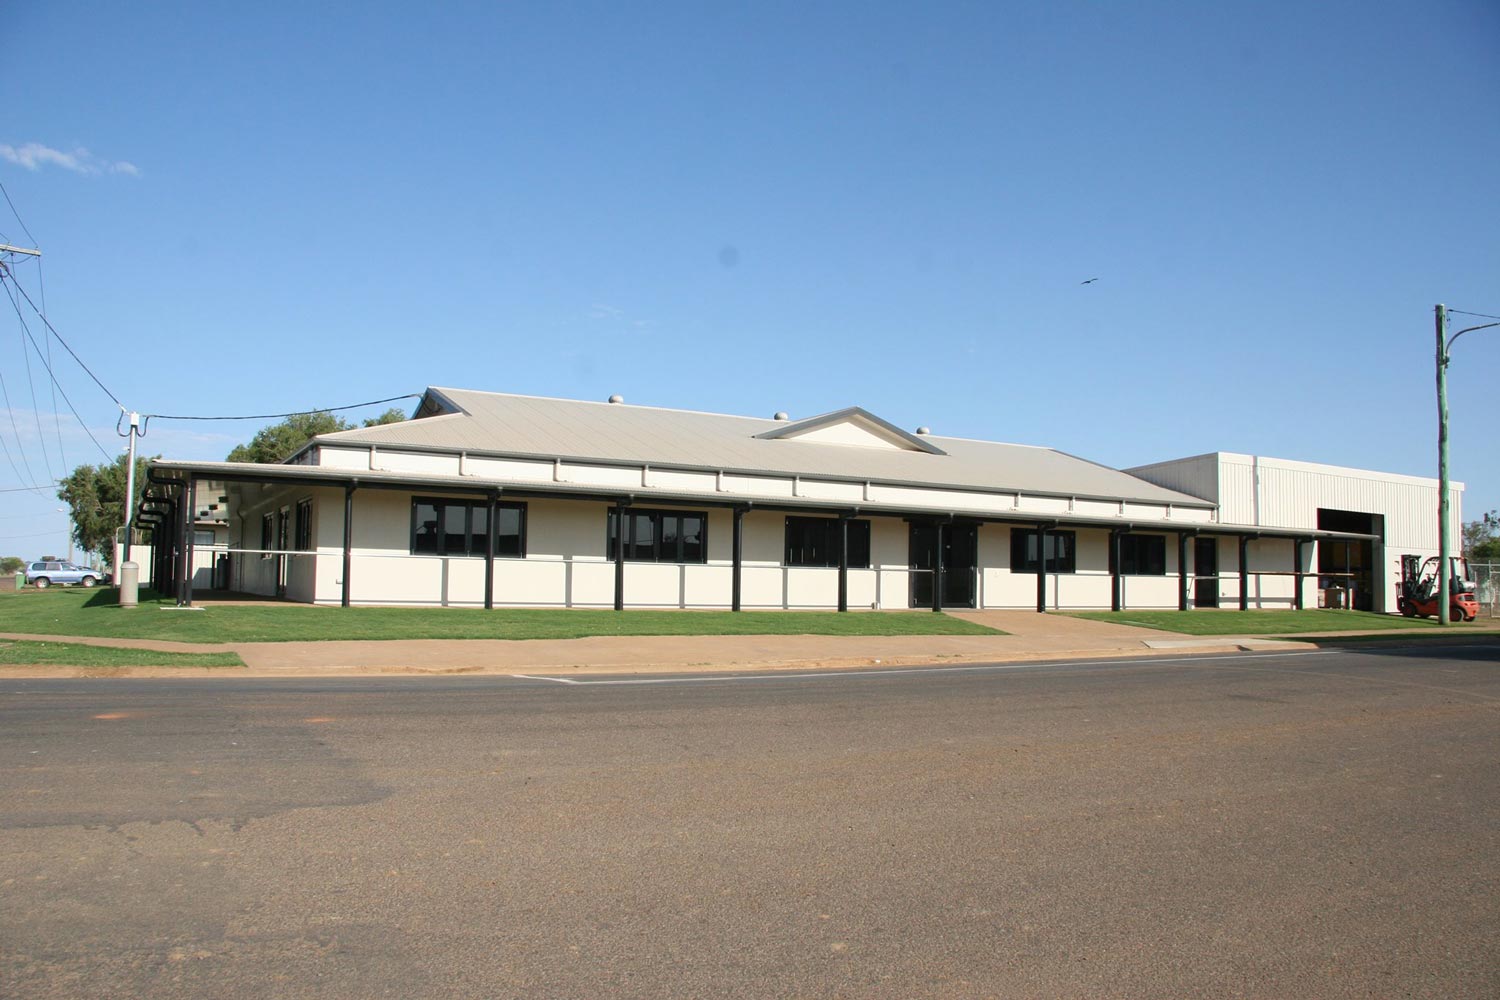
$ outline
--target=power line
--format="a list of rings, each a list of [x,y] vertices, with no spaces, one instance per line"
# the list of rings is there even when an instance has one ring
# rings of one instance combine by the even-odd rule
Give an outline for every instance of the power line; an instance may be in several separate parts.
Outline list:
[[[22,296],[52,334],[99,387],[122,410],[126,409],[124,405],[102,382],[82,360],[31,299],[22,286],[12,278],[10,283]],[[9,269],[0,263],[0,278],[11,274]]]
[[[45,488],[40,485],[0,489],[0,494],[40,491]],[[62,481],[58,481],[49,485],[54,486],[60,485]],[[0,440],[0,444],[3,444],[3,440]]]
[[[59,452],[60,464],[63,468],[67,467],[60,425],[60,419],[56,405],[57,391],[55,381],[52,386],[52,408]],[[4,186],[0,182],[0,191],[15,218],[34,247],[40,245],[24,222]],[[41,311],[45,320],[46,302],[45,283],[41,259],[39,255],[36,259],[39,285],[39,295],[42,305]],[[50,338],[46,341],[47,351],[47,362],[50,369]]]
[[[1464,315],[1495,320],[1500,320],[1499,316],[1448,308],[1446,311],[1450,314]]]
[[[227,416],[215,415],[188,416],[180,415],[144,414],[142,420],[157,419],[201,421],[218,421],[280,419],[296,416],[338,412],[407,399],[420,399],[422,394],[411,393],[381,399],[335,407],[323,407],[286,413]]]
[[[62,388],[50,366],[51,365],[46,365],[45,358],[43,362],[47,369],[49,376],[71,411],[85,432],[94,443],[106,460],[106,462],[110,462],[114,461],[114,456],[107,451],[94,435],[92,431],[81,417],[63,388]],[[10,288],[13,286],[24,295],[24,290],[22,289],[12,281],[9,285],[5,285],[8,297],[12,303],[14,309],[21,320],[22,328],[26,336],[31,342],[33,348],[36,348],[39,358],[42,357],[42,353],[40,349],[36,347],[34,339],[31,334],[29,328],[26,324],[22,315],[19,309],[19,305],[16,301],[14,295],[10,293]],[[46,322],[45,317],[43,317],[43,322]],[[44,446],[44,456],[46,455]],[[59,337],[60,343],[62,339]],[[63,346],[67,346],[65,342]],[[100,388],[103,388],[102,383]],[[49,469],[49,476],[50,474],[50,467]],[[2,281],[0,284],[4,284]]]
[[[3,184],[4,183],[0,183],[0,194],[3,194],[5,200],[23,231],[31,242],[33,246],[37,246],[37,241],[26,226]]]
[[[4,399],[17,447],[17,452],[26,471],[24,477],[17,466],[8,446],[4,444],[4,439],[0,437],[0,448],[4,449],[7,461],[19,480],[30,482],[35,478],[26,459],[25,452],[15,420],[14,409],[9,400],[8,391],[3,378],[3,374],[0,374],[0,398]],[[33,486],[26,489],[40,492],[40,487]]]
[[[31,335],[17,304],[16,311],[23,333],[21,345],[30,394],[33,405],[32,410],[38,434],[38,442],[43,454],[43,462],[50,478],[56,478],[51,466],[46,440],[40,417],[40,412],[35,393],[34,379],[29,359],[30,353],[27,349],[27,340]]]
[[[60,467],[64,469],[68,468],[61,430],[60,414],[56,405],[57,399],[57,388],[55,380],[52,384],[51,402],[54,419],[54,426],[59,451]],[[45,319],[46,305],[45,284],[42,267],[42,260],[39,256],[36,261],[42,311]],[[50,371],[52,358],[50,350],[51,338],[50,335],[45,342],[47,351],[46,360],[47,365]]]

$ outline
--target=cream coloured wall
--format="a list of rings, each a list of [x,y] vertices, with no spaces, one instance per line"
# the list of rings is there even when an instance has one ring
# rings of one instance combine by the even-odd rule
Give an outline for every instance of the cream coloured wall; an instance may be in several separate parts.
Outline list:
[[[356,491],[350,597],[355,604],[483,606],[485,561],[480,557],[443,557],[410,554],[411,508],[413,496],[464,496],[450,493],[364,489]],[[614,567],[606,547],[607,501],[528,499],[527,557],[496,560],[494,598],[499,606],[613,607]],[[298,499],[309,495],[314,501],[313,554],[285,555],[288,598],[338,604],[342,590],[343,491],[339,487],[249,490],[237,510],[244,535],[233,538],[234,547],[259,548],[260,514],[285,509],[294,512]],[[708,563],[684,565],[627,562],[625,577],[627,607],[728,608],[731,601],[732,511],[684,504],[649,504],[639,505],[707,513]],[[785,513],[752,509],[745,517],[742,605],[747,609],[836,608],[838,575],[836,569],[784,567]],[[897,517],[872,517],[870,568],[849,571],[850,607],[902,609],[910,606],[908,523]],[[1049,608],[1109,608],[1111,599],[1107,529],[1077,529],[1077,573],[1049,575],[1046,585]],[[1036,598],[1035,575],[1010,573],[1010,525],[986,524],[979,527],[978,607],[1034,609]],[[1173,608],[1177,607],[1176,537],[1166,533],[1167,576],[1122,578],[1126,608]],[[277,559],[238,555],[236,587],[253,593],[274,594]],[[1289,607],[1293,600],[1289,577],[1251,579],[1252,607]],[[1250,567],[1282,571],[1290,568],[1291,542],[1267,539],[1250,544]],[[1231,576],[1237,569],[1235,543],[1227,538],[1220,543],[1220,575]],[[1238,599],[1237,579],[1220,581],[1220,604],[1231,607]]]
[[[496,559],[494,601],[501,606],[612,608],[614,599],[614,565],[606,549],[606,514],[611,505],[599,501],[527,500],[527,557]],[[484,559],[410,554],[410,513],[413,496],[461,496],[434,491],[361,490],[355,493],[353,544],[351,555],[351,602],[357,604],[483,606]],[[729,608],[732,595],[732,511],[678,504],[652,506],[707,513],[707,564],[626,563],[625,571],[626,604],[630,607],[687,608]],[[837,570],[783,567],[786,514],[752,510],[746,516],[741,604],[748,609],[832,608],[837,606]],[[288,597],[336,605],[342,598],[343,493],[338,489],[313,489],[315,556],[290,555],[289,574],[305,565],[307,585],[289,582]],[[872,568],[849,571],[850,607],[907,607],[907,547],[905,522],[891,518],[872,518]],[[275,560],[244,557],[241,587],[253,593],[273,594]],[[258,548],[259,514],[296,504],[294,491],[270,492],[248,506],[246,522]]]

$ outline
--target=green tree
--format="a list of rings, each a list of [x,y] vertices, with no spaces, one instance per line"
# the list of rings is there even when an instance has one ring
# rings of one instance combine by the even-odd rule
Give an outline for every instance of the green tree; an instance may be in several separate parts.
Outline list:
[[[124,525],[128,457],[122,454],[114,462],[95,466],[81,465],[62,481],[57,496],[69,505],[71,511],[72,535],[78,547],[86,552],[99,552],[110,556],[115,532]],[[134,505],[138,505],[146,485],[146,458],[137,456]]]
[[[1500,561],[1500,512],[1493,510],[1486,513],[1478,520],[1464,523],[1462,547],[1464,555],[1470,560],[1483,561]]]
[[[277,464],[289,458],[316,436],[352,429],[353,425],[326,410],[310,413],[298,414],[261,429],[248,444],[239,445],[228,454],[227,461]],[[362,426],[369,427],[403,421],[406,415],[400,410],[391,408],[378,416],[364,420]]]
[[[315,436],[351,429],[351,425],[328,411],[293,415],[279,423],[262,428],[248,444],[239,445],[229,453],[226,460],[234,462],[251,462],[265,464],[277,464],[289,458]]]
[[[367,419],[362,422],[362,427],[371,427],[406,421],[406,415],[404,411],[393,407],[375,417]]]
[[[0,558],[0,575],[12,575],[23,569],[25,565],[25,561],[22,557],[10,556]]]

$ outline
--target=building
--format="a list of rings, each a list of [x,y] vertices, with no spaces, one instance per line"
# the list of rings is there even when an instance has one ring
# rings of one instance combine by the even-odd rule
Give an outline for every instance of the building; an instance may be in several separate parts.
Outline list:
[[[764,419],[657,408],[429,387],[410,421],[319,436],[283,465],[157,460],[139,522],[161,540],[150,577],[188,602],[202,575],[192,574],[194,537],[178,513],[182,497],[209,481],[228,521],[228,583],[231,590],[321,604],[740,609],[965,607],[1057,609],[1358,606],[1380,611],[1394,606],[1392,569],[1402,553],[1436,552],[1436,481],[1222,453],[1120,471],[1051,449],[908,432],[857,406],[800,420]]]

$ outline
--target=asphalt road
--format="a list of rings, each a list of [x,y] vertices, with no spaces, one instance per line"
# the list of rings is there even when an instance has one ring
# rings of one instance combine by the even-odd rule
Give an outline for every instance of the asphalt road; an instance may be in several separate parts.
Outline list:
[[[1500,995],[1500,645],[1459,649],[1217,657],[1004,668],[583,684],[496,677],[285,681],[0,680],[0,997],[23,998],[1162,997],[1492,997]]]

